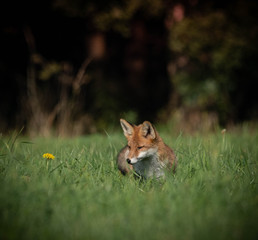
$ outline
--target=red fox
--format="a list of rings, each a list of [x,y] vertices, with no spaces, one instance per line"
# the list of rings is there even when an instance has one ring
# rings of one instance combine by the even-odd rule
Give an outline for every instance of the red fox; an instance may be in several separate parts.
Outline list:
[[[124,134],[128,141],[128,145],[126,146],[119,152],[117,160],[118,169],[120,170],[123,175],[125,175],[133,170],[137,173],[136,174],[144,178],[161,178],[165,176],[165,169],[171,170],[175,172],[177,161],[176,157],[172,149],[165,144],[161,138],[156,130],[150,122],[145,121],[141,124],[137,126],[131,124],[124,119],[120,119],[120,121]]]

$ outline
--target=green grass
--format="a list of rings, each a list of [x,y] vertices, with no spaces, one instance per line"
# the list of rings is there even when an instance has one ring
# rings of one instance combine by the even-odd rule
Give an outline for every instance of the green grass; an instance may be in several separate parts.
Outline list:
[[[140,182],[131,177],[123,177],[116,169],[116,154],[125,142],[122,132],[118,134],[98,135],[65,140],[55,138],[30,140],[14,136],[0,140],[0,239],[110,239],[114,240],[127,239],[174,239],[178,240],[205,239],[256,239],[258,232],[257,228],[258,216],[257,166],[258,154],[258,135],[257,130],[251,133],[246,130],[239,132],[227,132],[224,138],[220,132],[203,136],[186,136],[182,135],[171,137],[171,133],[166,133],[163,129],[160,133],[166,143],[173,147],[179,159],[178,169],[175,175],[168,175],[165,182],[146,181]],[[56,158],[48,161],[41,156],[47,152],[52,153]]]

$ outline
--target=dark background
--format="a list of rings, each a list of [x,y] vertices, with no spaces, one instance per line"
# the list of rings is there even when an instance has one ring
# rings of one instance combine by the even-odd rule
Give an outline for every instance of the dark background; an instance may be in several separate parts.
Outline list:
[[[0,131],[4,133],[24,127],[24,132],[33,135],[75,135],[91,133],[112,126],[117,126],[119,118],[123,117],[137,123],[144,120],[163,123],[175,119],[183,129],[210,129],[218,125],[223,126],[249,121],[256,121],[258,116],[257,82],[258,78],[258,23],[257,14],[258,6],[256,1],[215,1],[207,0],[170,1],[156,0],[150,1],[124,0],[120,1],[41,0],[37,1],[10,1],[1,3],[0,58]]]

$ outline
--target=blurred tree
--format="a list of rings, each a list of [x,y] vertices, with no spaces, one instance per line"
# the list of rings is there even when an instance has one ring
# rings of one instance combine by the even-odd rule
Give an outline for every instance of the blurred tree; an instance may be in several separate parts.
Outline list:
[[[255,1],[171,0],[113,0],[107,1],[57,0],[33,1],[16,2],[15,8],[11,2],[5,2],[7,6],[0,9],[1,13],[0,76],[1,80],[0,87],[0,128],[5,129],[26,126],[36,133],[41,128],[43,132],[48,131],[51,125],[60,132],[71,131],[77,134],[91,132],[96,129],[94,125],[102,129],[113,123],[117,124],[117,118],[127,114],[132,118],[139,120],[156,120],[159,112],[168,105],[170,114],[175,107],[189,107],[204,111],[218,112],[221,124],[231,120],[244,120],[257,117],[256,83],[258,78],[256,68],[258,62],[257,43],[257,5]],[[30,29],[34,39],[34,44],[26,38],[26,29]],[[88,67],[87,59],[93,59]],[[163,119],[168,118],[169,114],[164,115]],[[195,117],[197,123],[201,118]],[[178,105],[175,103],[179,95]],[[170,98],[173,104],[168,104]]]
[[[105,53],[91,65],[90,70],[94,80],[92,86],[95,92],[93,104],[92,106],[102,122],[113,122],[117,120],[121,112],[124,113],[133,111],[137,112],[139,122],[144,119],[154,120],[159,110],[168,100],[171,89],[171,84],[168,77],[166,68],[167,64],[167,32],[164,25],[164,21],[166,9],[165,1],[160,0],[148,1],[136,0],[108,1],[91,1],[83,2],[78,0],[74,1],[69,0],[63,1],[55,0],[54,7],[63,11],[69,16],[74,16],[86,19],[92,28],[88,38],[96,40],[96,36],[102,36],[105,40]],[[97,44],[90,44],[88,47],[88,54],[92,52],[92,46]]]
[[[258,39],[257,19],[255,17],[257,10],[257,5],[250,1],[240,1],[236,4],[230,4],[223,9],[205,8],[205,10],[194,12],[172,25],[170,35],[169,46],[173,53],[173,57],[170,66],[170,71],[173,82],[180,97],[182,105],[197,108],[201,110],[218,111],[220,122],[224,124],[229,121],[250,119],[257,116],[258,103],[255,91],[255,87],[258,77],[256,69],[258,50],[255,43]]]
[[[94,27],[102,31],[113,31],[118,32],[124,36],[128,37],[130,34],[130,22],[134,17],[136,13],[140,11],[145,17],[149,17],[160,16],[164,10],[166,6],[163,0],[120,0],[122,1],[112,0],[108,1],[102,0],[98,1],[90,0],[92,1],[70,0],[54,0],[53,6],[58,9],[61,9],[69,16],[85,18],[89,19]]]

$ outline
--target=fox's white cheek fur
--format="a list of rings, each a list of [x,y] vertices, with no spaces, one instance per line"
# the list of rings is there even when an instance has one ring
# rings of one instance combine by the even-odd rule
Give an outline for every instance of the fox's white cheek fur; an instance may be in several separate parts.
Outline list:
[[[155,156],[156,152],[157,154],[157,149],[154,148],[150,148],[152,149],[147,149],[149,150],[145,151],[140,152],[138,156],[131,159],[131,164],[134,164],[144,159],[145,158],[147,158],[151,156]]]
[[[131,159],[131,163],[134,164],[146,157],[148,156],[147,152],[148,153],[147,151],[142,151],[144,152],[140,152],[138,156]]]
[[[134,157],[134,158],[131,159],[131,164],[134,164],[138,162],[138,159]]]
[[[151,148],[149,149],[147,150],[149,151],[146,151],[145,157],[155,156],[157,153],[157,149],[155,148]]]
[[[143,151],[141,152],[140,152],[137,158],[140,159],[145,158],[147,155],[147,151]]]
[[[151,156],[155,156],[156,152],[157,154],[157,149],[155,148],[151,148],[146,151],[144,151],[140,152],[137,158],[138,160],[142,160],[143,159]]]

